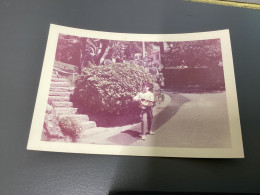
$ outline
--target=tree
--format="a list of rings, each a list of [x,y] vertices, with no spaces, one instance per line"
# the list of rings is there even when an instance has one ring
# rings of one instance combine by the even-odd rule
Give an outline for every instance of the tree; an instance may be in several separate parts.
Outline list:
[[[134,58],[133,54],[136,53],[141,53],[142,51],[142,44],[141,42],[131,41],[133,42],[127,41],[129,42],[125,42],[125,47],[124,54],[126,58],[126,60],[133,60]]]
[[[56,60],[59,61],[75,65],[79,67],[79,72],[81,73],[83,67],[86,67],[90,63],[98,65],[103,64],[104,59],[111,59],[109,60],[116,59],[121,62],[124,60],[134,60],[134,53],[141,53],[142,49],[142,43],[133,41],[122,41],[99,39],[80,37],[60,34],[57,47],[56,54]]]
[[[57,46],[55,59],[58,61],[75,65],[78,65],[79,63],[79,56],[78,58],[79,52],[79,48],[78,43],[79,37],[75,36],[74,36],[59,34],[59,36]]]
[[[97,65],[101,64],[101,60],[106,51],[108,47],[109,41],[107,40],[101,39],[97,39],[85,38],[83,38],[87,40],[85,46],[86,47],[84,55],[84,61],[92,62],[93,63]]]
[[[164,47],[164,43],[162,42],[157,43],[159,44],[161,57],[161,62],[164,66],[165,64],[164,56],[165,54]]]

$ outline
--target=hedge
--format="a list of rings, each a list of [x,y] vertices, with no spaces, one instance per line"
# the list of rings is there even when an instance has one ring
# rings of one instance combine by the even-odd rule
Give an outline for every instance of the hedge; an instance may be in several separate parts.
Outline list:
[[[72,101],[79,107],[84,110],[91,113],[97,113],[117,115],[121,114],[128,111],[130,109],[136,108],[136,102],[133,102],[132,99],[141,89],[143,82],[147,82],[151,84],[151,87],[154,80],[153,76],[141,66],[134,64],[114,63],[116,64],[102,65],[97,66],[92,64],[89,68],[84,69],[81,75],[75,82],[75,88],[74,93],[72,97]]]

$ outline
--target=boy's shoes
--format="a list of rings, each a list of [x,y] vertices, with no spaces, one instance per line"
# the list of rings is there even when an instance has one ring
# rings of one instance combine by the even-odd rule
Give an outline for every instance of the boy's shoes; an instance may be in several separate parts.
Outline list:
[[[153,131],[149,131],[148,134],[153,135],[154,135],[154,132]]]
[[[142,140],[145,140],[146,138],[145,134],[144,136],[143,134],[141,137]]]

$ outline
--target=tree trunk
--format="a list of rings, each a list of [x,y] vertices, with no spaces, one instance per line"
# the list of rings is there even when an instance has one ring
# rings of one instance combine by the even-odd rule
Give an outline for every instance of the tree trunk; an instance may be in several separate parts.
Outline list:
[[[102,40],[101,43],[102,41],[102,46],[101,51],[96,60],[96,65],[100,65],[100,61],[104,54],[108,46],[109,42],[108,40]]]
[[[161,62],[165,68],[165,64],[164,55],[165,54],[164,47],[164,43],[163,42],[159,42],[160,50],[161,58]]]
[[[78,71],[80,75],[82,73],[82,69],[84,65],[84,59],[86,47],[86,40],[85,38],[81,38],[80,45],[80,60],[79,60],[80,62],[78,67]]]

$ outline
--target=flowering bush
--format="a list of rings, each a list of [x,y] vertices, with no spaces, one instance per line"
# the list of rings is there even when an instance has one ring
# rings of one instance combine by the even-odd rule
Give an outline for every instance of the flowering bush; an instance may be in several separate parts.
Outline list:
[[[83,130],[83,128],[79,125],[77,121],[71,117],[66,117],[62,118],[59,122],[59,125],[63,134],[69,136],[70,136],[70,137],[72,141],[72,142],[76,142],[78,139]]]
[[[111,114],[118,115],[128,111],[136,106],[136,103],[131,100],[141,89],[143,82],[147,82],[151,84],[155,81],[151,74],[146,71],[142,66],[132,64],[114,63],[116,64],[102,65],[98,66],[92,65],[88,68],[84,69],[81,76],[76,80],[74,93],[72,99],[80,108],[83,108],[89,112],[96,113]]]

